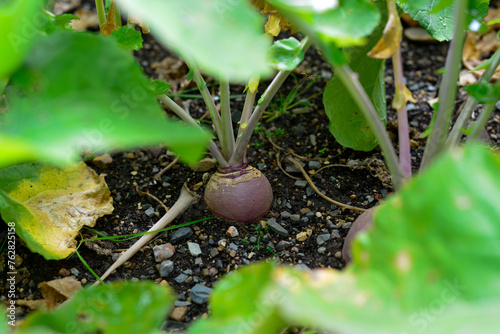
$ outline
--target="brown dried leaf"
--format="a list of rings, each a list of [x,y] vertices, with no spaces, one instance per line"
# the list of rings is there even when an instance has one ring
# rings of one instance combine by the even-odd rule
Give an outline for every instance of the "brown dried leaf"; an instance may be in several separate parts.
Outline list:
[[[98,17],[97,13],[80,9],[79,9],[74,12],[74,15],[78,16],[79,20],[74,19],[73,21],[72,19],[72,28],[76,31],[85,31],[90,27],[98,27],[99,23]]]
[[[82,288],[81,283],[75,279],[71,277],[65,277],[65,278],[40,283],[38,286],[42,295],[46,301],[48,309],[51,309],[58,305],[62,302],[68,299],[76,292]]]
[[[386,25],[383,32],[383,36],[368,54],[369,57],[377,59],[387,59],[393,56],[394,54],[399,48],[402,38],[402,27],[398,12],[394,1],[388,1],[387,4],[389,13],[389,17]]]

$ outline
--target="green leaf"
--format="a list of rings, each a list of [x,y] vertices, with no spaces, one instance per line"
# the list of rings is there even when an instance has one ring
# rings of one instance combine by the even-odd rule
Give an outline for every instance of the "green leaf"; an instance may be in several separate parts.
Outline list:
[[[203,70],[214,77],[223,76],[235,81],[247,81],[250,77],[258,75],[265,76],[270,75],[270,69],[267,65],[267,54],[270,43],[263,34],[264,20],[246,1],[214,1],[195,0],[173,1],[151,0],[146,2],[138,0],[118,0],[124,9],[148,23],[154,35],[168,47],[178,51],[182,55],[189,57]]]
[[[160,144],[166,144],[188,162],[196,162],[205,148],[209,135],[202,131],[168,119],[156,100],[154,92],[137,64],[130,54],[108,38],[84,33],[59,31],[39,40],[28,58],[24,67],[14,75],[8,96],[10,109],[0,120],[0,167],[32,157],[60,164],[69,163],[78,159],[80,152],[100,152],[112,150],[123,150]],[[13,154],[13,149],[4,144],[14,144],[19,151]]]
[[[274,267],[274,263],[260,263],[260,264],[244,268],[228,275],[217,284],[210,298],[211,317],[197,322],[189,328],[189,334],[217,333],[238,333],[273,334],[285,327],[285,323],[276,313],[276,306],[279,302],[280,296],[273,291],[274,286],[271,276]]]
[[[297,28],[314,38],[316,42],[320,41],[326,45],[333,43],[337,47],[344,47],[358,45],[365,43],[363,37],[368,36],[377,26],[380,19],[380,15],[376,7],[368,0],[336,1],[317,1],[311,0],[299,1],[277,0],[267,0],[271,5],[279,10]]]
[[[134,29],[127,26],[123,26],[118,29],[113,31],[111,35],[114,37],[120,46],[127,50],[139,50],[143,47],[142,43],[143,41],[142,36],[140,32]]]
[[[369,151],[376,147],[377,143],[376,139],[370,128],[368,123],[355,101],[337,75],[334,75],[332,79],[328,82],[323,95],[323,102],[325,107],[325,111],[330,120],[330,131],[338,142],[343,146],[362,151]],[[358,73],[360,82],[370,98],[381,120],[385,123],[386,117],[385,80],[384,82],[385,65],[385,61],[368,57],[367,54],[375,45],[382,36],[388,11],[384,10],[384,15],[379,26],[371,35],[367,44],[359,47],[348,48],[346,52],[349,59],[349,65],[353,71]]]
[[[291,71],[297,67],[301,63],[304,58],[305,53],[304,49],[299,41],[293,37],[291,37],[286,39],[278,40],[274,43],[270,50],[271,66],[278,70],[287,71]]]
[[[39,253],[47,259],[63,259],[75,251],[76,243],[75,238],[83,226],[94,226],[98,218],[113,212],[112,198],[103,176],[99,177],[93,170],[81,161],[79,164],[63,169],[37,164],[25,164],[0,170],[0,198],[4,204],[0,206],[0,214],[5,222],[14,222],[16,226],[15,231],[32,252]]]
[[[0,3],[0,80],[11,74],[20,64],[23,60],[35,37],[39,34],[39,30],[45,26],[46,22],[46,16],[41,12],[44,0],[19,0],[17,1],[9,1]]]
[[[481,103],[485,103],[494,102],[498,100],[500,96],[500,84],[478,83],[477,84],[473,84],[465,87],[466,92],[474,98],[477,102]]]
[[[438,2],[433,0],[421,1],[396,1],[401,6],[405,13],[407,13],[423,27],[427,30],[432,37],[439,41],[447,41],[451,40],[453,36],[454,18],[454,4],[449,5],[449,1],[445,0],[442,0]],[[469,0],[468,20],[468,24],[474,20],[481,23],[488,13],[489,4],[489,0]]]
[[[53,311],[38,310],[27,316],[21,326],[21,333],[30,328],[41,328],[40,333],[46,333],[50,330],[60,334],[71,332],[113,334],[134,333],[157,334],[166,318],[169,308],[174,299],[168,289],[150,281],[142,281],[137,283],[124,281],[93,287],[88,287],[79,291],[68,301]]]
[[[149,83],[154,92],[155,95],[159,95],[164,94],[168,92],[171,85],[171,84],[164,81],[160,79],[155,80],[151,78],[149,79]]]
[[[71,14],[62,14],[60,15],[56,15],[54,19],[55,19],[55,23],[58,27],[69,30],[72,30],[71,23],[72,20],[74,19],[78,20],[79,18],[78,16]]]
[[[280,290],[280,314],[290,322],[341,333],[428,334],[457,333],[498,333],[500,319],[495,315],[500,307],[500,286],[498,282],[498,264],[500,260],[500,207],[497,202],[500,195],[500,156],[485,148],[473,145],[444,155],[403,189],[383,203],[375,213],[375,223],[372,229],[360,235],[354,243],[352,264],[342,272],[333,270],[316,270],[309,274],[290,269],[280,269],[274,276]]]

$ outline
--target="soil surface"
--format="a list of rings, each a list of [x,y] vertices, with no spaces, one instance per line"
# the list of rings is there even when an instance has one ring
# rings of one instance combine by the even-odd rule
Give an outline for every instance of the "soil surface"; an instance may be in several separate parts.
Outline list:
[[[271,260],[305,268],[342,268],[341,251],[344,239],[352,223],[361,212],[342,208],[320,197],[297,169],[283,158],[290,156],[301,162],[317,188],[325,195],[339,202],[365,209],[376,205],[393,191],[379,150],[357,152],[340,146],[328,130],[329,121],[322,105],[322,93],[333,71],[315,50],[310,49],[304,62],[287,80],[272,103],[248,149],[248,163],[264,172],[273,187],[274,201],[268,214],[258,222],[243,224],[214,218],[183,227],[184,236],[177,236],[178,229],[162,233],[106,280],[150,280],[169,285],[177,295],[176,306],[188,306],[183,317],[168,320],[164,328],[180,331],[207,311],[207,302],[195,303],[191,297],[191,289],[198,284],[211,287],[224,275],[244,265],[262,260]],[[113,162],[101,169],[89,161],[89,165],[99,173],[104,173],[114,201],[114,213],[98,220],[95,229],[109,235],[127,234],[147,231],[165,213],[165,209],[151,197],[137,193],[148,191],[168,207],[174,204],[184,182],[202,196],[208,178],[216,169],[215,165],[205,171],[196,171],[177,162],[157,180],[153,177],[176,158],[163,147],[145,150],[112,153]],[[437,96],[440,78],[434,72],[443,67],[447,50],[447,43],[418,44],[405,40],[403,44],[404,69],[408,87],[418,102],[408,106],[412,140],[413,169],[417,169],[425,142],[420,136],[430,123],[431,111],[428,102]],[[17,240],[19,260],[17,289],[18,299],[40,299],[41,295],[37,285],[42,282],[72,275],[84,285],[90,285],[96,280],[76,256],[60,261],[48,261],[24,247],[21,240]],[[187,68],[174,55],[157,44],[150,35],[145,35],[144,49],[134,53],[147,75],[173,82],[173,93],[196,94],[191,83],[186,82]],[[97,274],[102,275],[124,249],[129,248],[135,240],[124,242],[92,242],[81,247],[79,252]],[[389,60],[386,73],[388,113],[388,128],[397,147],[397,126],[395,113],[391,108],[393,88],[392,69]],[[201,199],[172,223],[176,225],[213,217]],[[206,111],[200,98],[178,99],[196,119],[202,117]],[[168,263],[157,262],[152,248],[171,243],[175,250]],[[301,90],[310,85],[294,102],[302,103],[282,111],[279,101],[285,99],[297,84]],[[498,111],[488,125],[489,138],[499,146],[500,115]],[[243,104],[243,86],[233,86],[232,109],[236,117]],[[1,272],[5,271],[5,249],[0,255]],[[1,241],[6,237],[5,224],[0,224]],[[217,96],[217,86],[207,79],[213,93]],[[29,311],[18,306],[19,318]],[[84,237],[92,237],[93,233],[84,230]],[[2,286],[0,292],[3,302],[5,294]],[[459,92],[459,100],[465,95]],[[161,264],[163,277],[159,270]]]

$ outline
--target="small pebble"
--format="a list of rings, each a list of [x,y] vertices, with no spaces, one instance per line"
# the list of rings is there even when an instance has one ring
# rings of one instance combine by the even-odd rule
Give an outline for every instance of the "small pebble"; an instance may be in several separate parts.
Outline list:
[[[322,234],[317,236],[317,243],[318,245],[322,245],[331,238],[331,235],[329,234]]]
[[[173,261],[169,260],[166,260],[162,262],[161,263],[158,267],[158,271],[161,277],[167,277],[172,273],[174,269],[174,265]]]
[[[294,184],[296,187],[301,188],[305,188],[307,185],[308,184],[306,180],[296,180]]]
[[[239,236],[238,229],[237,231],[236,227],[232,226],[231,227],[230,226],[226,232],[226,236],[232,237],[233,238]]]
[[[267,220],[267,225],[271,231],[281,236],[288,236],[288,231],[281,226],[274,218],[269,218],[271,219]]]
[[[66,277],[71,275],[71,272],[68,270],[64,268],[61,268],[59,271],[59,275],[63,277]]]
[[[153,247],[153,251],[156,262],[161,262],[166,260],[170,258],[174,255],[175,251],[175,247],[169,243],[165,244],[157,245]]]
[[[188,307],[186,306],[181,306],[179,307],[175,307],[172,311],[169,317],[172,320],[179,322],[183,322],[185,319],[188,309]]]
[[[340,234],[336,228],[335,230],[333,230],[331,234],[331,238],[334,239],[341,238]]]
[[[334,256],[339,259],[343,256],[342,255],[341,251],[337,251],[334,255]]]
[[[175,278],[175,281],[178,283],[184,283],[188,277],[189,276],[185,274],[181,274],[179,275]]]
[[[207,302],[210,294],[212,291],[212,289],[200,284],[196,284],[189,292],[189,296],[194,303],[199,304],[203,304]]]
[[[193,231],[191,228],[187,227],[181,227],[174,232],[171,237],[171,242],[172,244],[176,244],[184,241],[188,239],[193,235]]]
[[[199,244],[195,243],[189,242],[187,244],[190,254],[194,257],[197,257],[202,254],[202,252]]]
[[[155,211],[154,208],[151,207],[149,208],[145,211],[145,214],[149,217],[151,217],[155,215]]]
[[[320,162],[316,160],[312,160],[310,161],[309,161],[308,165],[309,169],[313,169],[316,170],[321,168],[322,166],[321,162]]]
[[[326,249],[326,247],[321,247],[319,248],[318,249],[318,253],[321,254],[325,253]]]
[[[290,216],[290,219],[293,221],[299,221],[300,219],[300,215],[298,214],[294,214]]]
[[[79,273],[80,273],[78,269],[74,268],[71,268],[70,270],[71,274],[77,277],[78,275],[79,277]]]
[[[287,211],[282,211],[280,214],[281,218],[285,219],[289,218],[291,214]]]
[[[297,241],[301,241],[300,242],[307,240],[308,236],[306,232],[300,232],[302,233],[298,233],[296,236]]]
[[[210,252],[210,257],[214,258],[215,257],[219,255],[219,252],[217,248],[215,247],[211,249]]]

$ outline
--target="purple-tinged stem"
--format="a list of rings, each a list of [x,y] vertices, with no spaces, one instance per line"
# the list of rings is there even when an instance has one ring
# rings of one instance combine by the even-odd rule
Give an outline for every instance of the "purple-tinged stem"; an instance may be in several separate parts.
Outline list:
[[[402,171],[405,178],[411,178],[412,173],[411,164],[411,155],[409,134],[408,115],[407,116],[406,101],[407,101],[405,91],[406,87],[404,82],[403,71],[403,67],[400,47],[392,57],[393,63],[393,67],[395,82],[396,95],[403,97],[404,101],[397,109],[398,121],[399,156],[399,163]]]
[[[166,95],[158,95],[157,98],[163,103],[171,110],[180,118],[185,122],[190,125],[198,128],[201,130],[203,130],[199,124],[189,115],[189,113],[182,108],[169,97]],[[214,157],[219,163],[221,167],[228,167],[229,165],[227,161],[222,154],[222,153],[217,146],[214,141],[210,139],[209,142],[209,149],[211,153]]]

